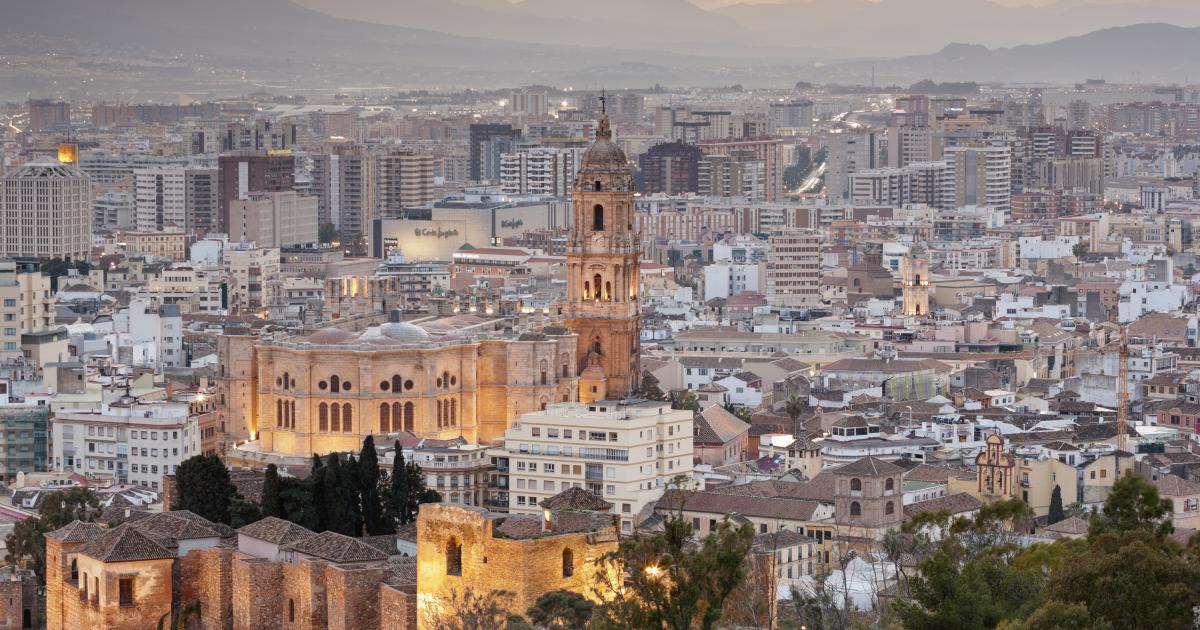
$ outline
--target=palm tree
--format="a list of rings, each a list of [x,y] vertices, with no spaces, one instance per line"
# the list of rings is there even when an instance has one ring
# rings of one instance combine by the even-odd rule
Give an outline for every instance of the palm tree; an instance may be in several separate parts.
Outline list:
[[[793,435],[799,436],[798,422],[800,415],[805,411],[805,404],[797,395],[791,395],[785,402],[784,410],[793,423]]]

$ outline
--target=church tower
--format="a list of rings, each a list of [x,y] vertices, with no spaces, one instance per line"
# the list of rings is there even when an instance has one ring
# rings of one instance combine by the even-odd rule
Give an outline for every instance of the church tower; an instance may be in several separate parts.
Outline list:
[[[615,399],[630,396],[639,385],[640,320],[639,285],[640,240],[633,230],[634,179],[625,154],[612,140],[612,134],[602,97],[602,111],[594,142],[583,154],[574,185],[572,226],[568,242],[568,296],[565,309],[565,324],[578,335],[577,374],[581,374],[579,400],[588,401],[603,398]]]

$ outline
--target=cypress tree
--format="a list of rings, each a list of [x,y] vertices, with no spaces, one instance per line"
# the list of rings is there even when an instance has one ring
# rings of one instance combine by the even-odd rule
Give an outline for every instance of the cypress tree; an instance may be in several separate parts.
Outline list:
[[[362,511],[364,526],[368,535],[377,535],[394,533],[394,527],[389,527],[384,516],[384,509],[379,490],[379,486],[381,473],[372,435],[364,439],[359,459],[359,482]]]
[[[351,516],[347,507],[347,502],[340,496],[343,491],[343,479],[344,473],[341,463],[336,454],[330,454],[327,458],[323,468],[324,474],[322,479],[324,492],[325,513],[328,519],[325,525],[325,529],[348,535],[354,535],[349,532]]]
[[[275,464],[270,464],[266,469],[263,485],[262,496],[262,515],[286,519],[287,513],[284,507],[282,495],[282,482]]]
[[[348,521],[343,533],[355,537],[362,537],[364,532],[363,513],[361,502],[361,489],[359,463],[352,454],[346,462],[342,464],[339,480],[339,486],[341,490],[338,495],[348,516]]]
[[[1048,523],[1053,524],[1062,521],[1065,517],[1061,488],[1056,484],[1053,489],[1048,512]]]
[[[326,499],[325,478],[329,471],[325,466],[319,466],[314,468],[305,484],[308,496],[308,506],[311,511],[310,523],[312,530],[319,533],[327,530],[331,521],[331,515],[329,511],[329,505]]]

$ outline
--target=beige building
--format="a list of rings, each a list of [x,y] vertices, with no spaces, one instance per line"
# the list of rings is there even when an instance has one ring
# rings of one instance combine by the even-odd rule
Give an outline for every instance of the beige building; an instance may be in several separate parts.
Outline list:
[[[0,256],[76,259],[86,259],[90,253],[93,217],[92,192],[89,177],[72,164],[48,159],[32,161],[0,177]]]
[[[239,244],[225,250],[223,255],[225,272],[230,277],[229,302],[231,310],[258,313],[266,311],[270,307],[280,304],[282,299],[282,279],[280,265],[280,252],[278,248],[257,247],[252,244]]]
[[[821,235],[814,230],[787,230],[772,234],[769,238],[769,247],[766,270],[766,296],[768,303],[773,306],[803,308],[815,308],[820,307]]]
[[[47,330],[52,326],[54,319],[54,299],[50,291],[50,278],[40,272],[22,272],[15,261],[9,260],[0,260],[0,359],[14,358],[22,355],[22,336]]]
[[[285,247],[316,243],[318,239],[318,197],[298,195],[292,191],[251,193],[244,199],[232,200],[230,204],[229,235],[231,242],[253,242],[262,247]]]
[[[629,533],[647,514],[642,512],[658,500],[674,477],[681,475],[690,478],[692,470],[693,412],[671,409],[668,403],[648,401],[633,403],[597,400],[589,403],[556,404],[522,416],[504,433],[504,449],[509,459],[509,510],[514,513],[537,513],[541,501],[569,488],[582,488],[613,504],[612,512],[620,517],[622,533]]]
[[[122,235],[127,255],[170,259],[177,261],[187,260],[187,237],[182,227],[169,226],[161,231],[141,232],[127,232]]]
[[[401,209],[432,203],[435,199],[434,174],[434,156],[430,153],[425,153],[410,149],[395,149],[378,158],[378,202],[383,216],[396,216]]]

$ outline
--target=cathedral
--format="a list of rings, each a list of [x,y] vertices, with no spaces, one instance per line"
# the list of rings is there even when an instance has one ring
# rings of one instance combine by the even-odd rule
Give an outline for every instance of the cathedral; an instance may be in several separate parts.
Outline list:
[[[633,230],[634,179],[624,152],[613,141],[607,114],[602,109],[595,140],[582,156],[573,190],[573,216],[567,255],[567,297],[561,308],[563,326],[551,325],[538,332],[512,333],[498,329],[503,320],[488,322],[391,322],[353,333],[330,327],[306,336],[274,337],[224,335],[218,340],[220,421],[239,444],[226,456],[234,463],[257,465],[276,457],[298,461],[315,453],[358,450],[364,436],[406,432],[422,437],[488,442],[499,438],[520,414],[547,408],[550,403],[630,397],[639,383],[639,270],[640,240]]]

